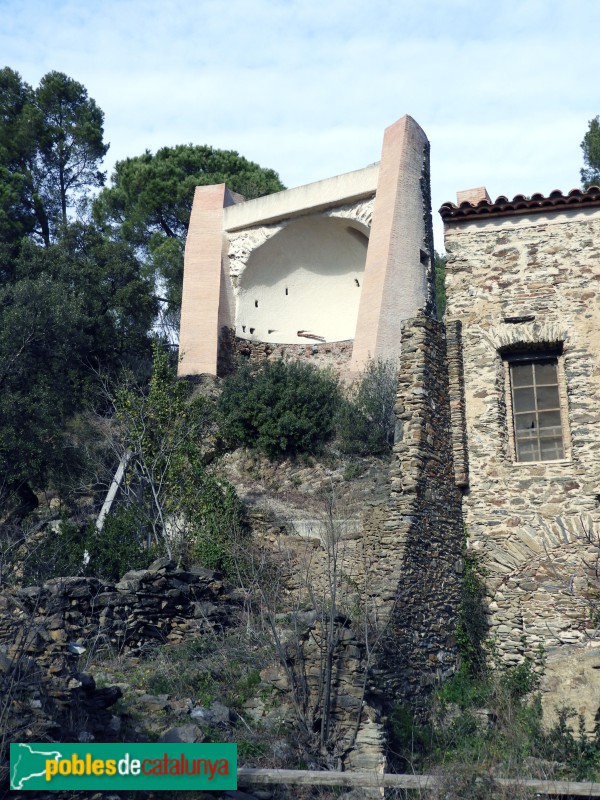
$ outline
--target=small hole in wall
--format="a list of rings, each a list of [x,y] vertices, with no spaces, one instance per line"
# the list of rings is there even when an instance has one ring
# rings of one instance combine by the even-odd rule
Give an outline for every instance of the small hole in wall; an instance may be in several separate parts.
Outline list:
[[[285,291],[285,295],[288,296],[288,288],[286,288]]]
[[[420,263],[426,267],[429,263],[429,257],[428,253],[421,249],[420,248],[419,255],[420,259]]]
[[[357,287],[360,287],[360,283],[358,279],[356,277],[354,280]]]
[[[526,315],[509,317],[504,317],[503,321],[508,324],[512,324],[525,323],[530,322],[535,320],[535,315],[531,314]]]
[[[254,334],[255,328],[251,327],[250,328],[249,330],[250,334]]]
[[[255,307],[258,308],[259,304],[258,300],[255,300]]]
[[[244,332],[245,334],[246,330],[246,325],[242,325],[242,332]]]

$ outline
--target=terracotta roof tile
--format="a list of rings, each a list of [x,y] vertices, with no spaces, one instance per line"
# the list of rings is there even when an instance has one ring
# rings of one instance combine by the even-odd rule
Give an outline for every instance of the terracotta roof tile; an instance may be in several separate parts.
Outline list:
[[[484,218],[515,215],[527,213],[528,214],[569,207],[600,207],[600,187],[592,186],[586,191],[579,189],[573,189],[566,195],[559,190],[554,190],[547,196],[537,192],[528,198],[521,194],[518,194],[511,200],[501,195],[494,201],[481,200],[475,205],[465,201],[459,205],[449,202],[444,203],[438,211],[445,223],[459,222],[465,218]]]

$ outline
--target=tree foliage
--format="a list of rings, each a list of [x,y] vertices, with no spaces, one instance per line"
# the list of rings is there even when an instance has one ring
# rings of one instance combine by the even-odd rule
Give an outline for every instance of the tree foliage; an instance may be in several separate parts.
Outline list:
[[[28,240],[24,242],[17,256],[5,263],[5,281],[0,284],[0,415],[0,480],[11,486],[26,482],[42,489],[49,480],[56,483],[81,466],[68,422],[89,403],[98,401],[99,374],[116,373],[124,366],[142,370],[144,359],[149,360],[149,330],[156,311],[151,282],[140,275],[138,262],[128,246],[106,240],[92,227],[76,224],[67,228],[61,241],[45,249]]]
[[[53,578],[84,575],[117,582],[129,569],[146,569],[158,554],[157,548],[146,548],[135,509],[129,508],[119,508],[107,518],[104,528],[99,533],[92,522],[85,523],[64,518],[57,524],[34,536],[26,536],[16,552],[2,554],[6,557],[5,566],[13,572],[19,569],[23,583],[37,586]]]
[[[183,247],[195,185],[226,182],[233,190],[251,198],[283,188],[275,172],[263,169],[234,152],[190,145],[164,149],[118,163],[113,186],[98,197],[94,210],[97,223],[73,221],[74,212],[91,208],[91,192],[105,183],[99,166],[108,149],[103,137],[103,113],[83,85],[57,70],[44,75],[36,89],[26,83],[14,69],[0,69],[0,380],[3,388],[0,397],[0,491],[18,498],[22,509],[36,501],[32,489],[57,488],[84,466],[73,424],[82,411],[99,402],[100,375],[113,381],[123,367],[132,371],[138,384],[148,376],[150,342],[148,334],[157,316],[156,286],[166,294],[174,317],[179,306]],[[194,541],[204,540],[208,549],[228,513],[232,521],[239,509],[228,487],[211,477],[193,451],[194,427],[189,415],[196,406],[178,394],[185,389],[168,385],[159,356],[148,392],[128,395],[134,420],[137,413],[138,427],[130,427],[131,446],[148,487],[158,470],[166,492],[154,506],[164,512],[160,536],[167,542],[166,518],[174,519],[178,502],[185,511],[187,530],[195,528]],[[169,403],[161,411],[160,394],[163,389]],[[216,551],[206,558],[214,564],[222,557]]]
[[[178,380],[162,344],[155,340],[152,377],[147,392],[134,385],[122,386],[115,396],[115,408],[121,431],[121,453],[129,454],[128,478],[126,489],[127,506],[136,513],[139,527],[147,532],[147,545],[164,547],[168,554],[183,560],[195,560],[210,568],[228,569],[230,544],[243,527],[243,510],[232,486],[209,472],[202,455],[202,442],[210,427],[211,411],[209,402],[202,396],[190,397],[188,384]]]
[[[230,189],[250,199],[284,189],[274,170],[264,169],[233,151],[218,150],[208,146],[189,145],[160,148],[155,155],[147,151],[143,155],[117,162],[111,181],[112,185],[101,192],[94,204],[94,215],[97,222],[108,227],[114,236],[132,243],[138,248],[150,270],[162,284],[171,318],[176,318],[181,304],[181,288],[183,272],[183,250],[195,186],[226,183]]]
[[[75,453],[71,452],[66,422],[75,409],[71,359],[72,347],[81,344],[81,331],[79,325],[81,310],[81,298],[69,298],[60,284],[54,283],[48,274],[23,279],[11,285],[0,287],[0,394],[0,484],[16,489],[22,483],[29,482],[41,489],[49,479],[76,467]]]
[[[232,190],[254,197],[283,188],[277,176],[233,152],[189,145],[161,150],[116,164],[113,186],[102,193],[93,209],[99,224],[73,221],[73,212],[91,208],[91,192],[105,183],[99,166],[109,147],[103,140],[103,114],[84,86],[61,72],[50,71],[34,89],[15,70],[0,69],[0,366],[2,427],[0,431],[0,489],[19,498],[22,509],[34,502],[33,490],[57,485],[82,468],[77,439],[73,434],[73,422],[84,409],[99,402],[99,375],[113,380],[124,367],[132,371],[138,382],[149,377],[149,334],[158,313],[156,289],[166,293],[174,318],[179,308],[183,245],[195,185],[226,182]],[[206,509],[215,507],[221,491],[206,478],[205,487],[212,498],[203,511],[191,508],[191,477],[187,484],[188,517],[200,514],[203,531],[217,524]],[[193,473],[191,451],[174,450]],[[157,401],[155,382],[146,399]],[[171,514],[174,490],[167,501],[167,514]]]
[[[104,185],[105,174],[97,168],[109,149],[103,140],[103,129],[104,115],[93,99],[89,98],[84,86],[63,73],[52,71],[43,77],[34,95],[34,101],[39,120],[40,134],[37,156],[36,182],[50,218],[66,226],[67,210],[77,193]]]
[[[155,558],[162,553],[162,548],[147,547],[143,528],[140,524],[139,514],[135,506],[117,508],[106,520],[101,532],[97,531],[93,523],[88,525],[85,538],[85,549],[87,556],[87,563],[84,567],[84,574],[108,580],[117,580],[129,570],[147,568]]]
[[[272,458],[306,452],[317,452],[334,433],[334,420],[340,399],[340,390],[337,376],[305,362],[264,361],[257,367],[247,364],[226,379],[220,401],[224,435],[232,444],[243,445],[260,450]]]
[[[585,135],[581,145],[583,151],[584,161],[584,166],[581,171],[582,186],[586,189],[593,185],[600,185],[600,116],[597,116],[589,122],[589,128]]]
[[[90,366],[95,371],[114,371],[124,366],[132,367],[145,356],[149,360],[150,344],[148,333],[155,315],[156,307],[151,281],[140,273],[140,266],[131,247],[124,243],[110,241],[101,235],[93,226],[76,223],[67,227],[60,241],[48,248],[40,248],[31,243],[25,244],[16,262],[16,280],[34,279],[42,275],[48,276],[56,286],[61,287],[63,295],[79,307],[79,337],[71,341],[71,356],[74,368],[87,371]]]
[[[33,107],[33,93],[31,87],[22,81],[18,73],[8,68],[0,69],[0,242],[17,242],[24,236],[33,232],[36,224],[35,205],[36,199],[32,190],[33,182],[31,171],[35,161],[37,125]]]
[[[43,77],[38,88],[34,89],[22,80],[18,73],[7,67],[0,71],[0,236],[5,241],[17,241],[24,235],[36,235],[47,246],[57,238],[59,230],[66,224],[69,210],[92,188],[104,184],[104,174],[97,169],[109,146],[103,142],[103,114],[93,99],[89,98],[84,86],[62,73],[54,71]]]

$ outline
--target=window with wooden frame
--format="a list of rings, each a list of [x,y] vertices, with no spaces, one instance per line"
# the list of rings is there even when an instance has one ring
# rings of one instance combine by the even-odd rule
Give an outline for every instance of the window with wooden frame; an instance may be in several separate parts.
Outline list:
[[[520,462],[552,461],[564,459],[566,449],[564,419],[564,404],[562,400],[560,360],[560,350],[539,351],[507,354],[505,358],[507,363],[510,393],[509,402],[512,418],[512,427],[515,461]]]

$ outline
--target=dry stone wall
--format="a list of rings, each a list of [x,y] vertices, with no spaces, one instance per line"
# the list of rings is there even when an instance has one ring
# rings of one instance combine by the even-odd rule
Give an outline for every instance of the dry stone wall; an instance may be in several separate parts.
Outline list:
[[[289,690],[292,676],[307,696],[301,702],[312,706],[314,726],[322,725],[326,706],[329,752],[335,765],[361,769],[382,769],[385,761],[385,717],[396,702],[422,710],[434,685],[453,672],[456,657],[455,626],[460,597],[463,543],[460,492],[455,483],[445,332],[443,324],[423,315],[403,323],[396,409],[397,431],[391,462],[378,470],[367,458],[359,492],[361,509],[355,509],[343,475],[326,467],[276,468],[272,478],[293,497],[304,481],[313,500],[312,519],[315,536],[290,535],[277,528],[277,517],[286,511],[280,495],[270,509],[256,505],[253,512],[265,538],[272,538],[290,554],[278,575],[293,609],[276,620],[288,669],[274,670],[272,685]],[[73,671],[66,659],[70,642],[104,644],[135,657],[150,642],[179,642],[190,628],[223,626],[235,620],[239,604],[216,575],[205,570],[183,571],[166,561],[156,563],[148,570],[128,572],[115,586],[87,578],[62,579],[15,593],[23,611],[18,616],[0,615],[0,641],[9,657],[26,619],[32,619],[35,633],[26,655],[57,682],[67,698]],[[333,488],[339,503],[327,505]],[[291,512],[298,525],[298,502]],[[326,491],[319,492],[314,472]]]
[[[192,571],[179,570],[167,559],[160,559],[149,570],[130,571],[115,585],[93,578],[73,577],[52,579],[42,586],[17,589],[0,595],[0,741],[39,741],[47,738],[65,741],[111,741],[119,735],[120,721],[107,710],[122,696],[119,687],[97,689],[92,676],[82,671],[80,656],[93,654],[100,649],[127,655],[131,663],[150,645],[180,642],[189,631],[216,630],[234,624],[239,617],[239,599],[231,595],[218,573],[200,569]]]
[[[328,683],[332,752],[353,769],[381,769],[385,759],[385,717],[395,703],[422,710],[433,687],[453,672],[456,661],[455,625],[460,601],[463,541],[460,491],[455,482],[445,326],[424,314],[403,324],[396,407],[397,433],[390,463],[363,460],[364,475],[351,481],[343,480],[344,468],[285,464],[270,467],[248,457],[232,459],[227,474],[251,506],[253,526],[281,558],[280,578],[296,611],[287,623],[297,633],[300,619],[301,647],[290,654],[290,665],[308,694],[308,702],[319,716],[318,704]],[[324,674],[329,622],[326,618],[335,591],[335,626],[331,681]]]
[[[457,656],[455,630],[460,601],[463,566],[463,529],[460,492],[455,483],[445,331],[442,324],[424,314],[403,323],[396,406],[397,428],[390,473],[389,493],[385,501],[376,500],[365,509],[360,552],[365,578],[365,609],[372,628],[367,655],[366,710],[349,762],[354,769],[373,769],[385,738],[385,719],[394,706],[403,705],[418,715],[425,712],[432,688],[455,671]]]
[[[465,393],[466,429],[460,431],[461,413],[455,414],[455,443],[465,434],[468,445],[468,487],[465,492],[464,507],[470,545],[483,554],[489,575],[491,633],[497,637],[499,653],[506,663],[516,663],[543,647],[548,657],[548,688],[555,684],[553,674],[578,645],[582,656],[600,663],[596,650],[600,643],[596,605],[600,535],[600,420],[598,412],[600,377],[600,212],[563,211],[446,226],[448,326],[462,323],[464,386],[457,371],[452,382],[456,398]],[[562,349],[558,364],[564,427],[565,458],[557,461],[515,462],[507,371],[501,355],[510,350],[532,350],[547,347]],[[569,703],[587,715],[590,725],[598,703],[600,670],[589,670],[587,688],[573,687]]]

